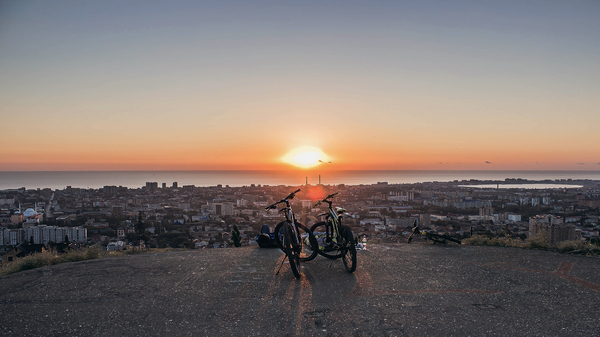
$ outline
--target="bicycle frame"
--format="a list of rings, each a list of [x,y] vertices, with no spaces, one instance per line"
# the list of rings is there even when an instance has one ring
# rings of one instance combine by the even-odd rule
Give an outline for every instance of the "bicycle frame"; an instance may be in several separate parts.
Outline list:
[[[328,204],[328,213],[322,214],[326,216],[326,222],[316,222],[311,228],[311,232],[317,241],[318,247],[318,254],[333,260],[341,258],[347,271],[351,273],[356,270],[357,262],[356,249],[352,231],[349,227],[342,224],[342,214],[345,210],[340,208],[334,209],[330,199],[339,193],[334,193],[319,201],[315,205],[315,207],[324,202]],[[319,238],[321,241],[319,244]]]
[[[339,240],[341,235],[340,234],[341,223],[342,219],[332,207],[332,201],[326,200],[336,195],[338,193],[335,193],[322,200],[318,202],[316,206],[322,202],[328,203],[328,212],[326,215],[326,221],[332,224],[333,233],[332,233],[334,240]],[[330,233],[325,234],[329,237]]]
[[[333,209],[332,205],[332,201],[328,200],[339,193],[334,193],[319,201],[315,205],[315,207],[319,205],[324,202],[328,204],[328,213],[320,214],[326,216],[326,220],[325,223],[331,224],[331,228],[332,232],[329,232],[329,228],[330,227],[326,226],[325,231],[325,238],[331,242],[327,242],[333,246],[330,248],[339,248],[338,244],[343,242],[342,235],[343,235],[342,230],[343,227],[342,222],[343,217],[339,214],[339,210],[337,211]]]
[[[285,207],[279,210],[279,212],[283,212],[287,221],[289,221],[292,225],[292,231],[294,235],[295,244],[299,244],[299,239],[297,233],[298,233],[297,229],[297,225],[294,213],[288,200],[294,198],[295,194],[300,191],[300,188],[287,196],[283,199],[265,208],[266,209],[275,209],[278,204],[285,204]]]
[[[407,243],[411,242],[415,234],[419,234],[423,236],[428,240],[430,240],[436,243],[440,243],[444,244],[450,241],[457,243],[460,245],[461,241],[457,239],[451,237],[447,235],[441,235],[436,233],[430,232],[432,231],[421,230],[418,225],[418,220],[415,220],[415,222],[411,233],[408,238]]]
[[[278,224],[275,229],[275,238],[279,247],[286,255],[290,263],[292,271],[297,278],[300,278],[299,266],[301,261],[310,261],[318,254],[313,248],[318,246],[315,239],[310,230],[305,227],[301,224],[297,222],[289,201],[294,198],[295,194],[300,191],[300,188],[283,199],[265,208],[268,209],[275,209],[280,203],[286,206],[278,211],[284,213],[286,220]],[[301,229],[308,234],[306,246],[302,244]],[[307,248],[308,252],[303,249]]]

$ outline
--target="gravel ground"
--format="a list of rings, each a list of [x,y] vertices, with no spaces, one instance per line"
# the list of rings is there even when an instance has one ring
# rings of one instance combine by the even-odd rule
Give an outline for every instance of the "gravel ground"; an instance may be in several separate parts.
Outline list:
[[[358,269],[352,275],[346,272],[340,259],[333,261],[320,257],[301,266],[302,278],[296,281],[286,263],[278,276],[276,272],[284,256],[278,249],[243,248],[213,249],[144,254],[71,263],[32,270],[0,278],[0,335],[7,336],[91,336],[298,336],[596,336],[600,335],[600,259],[541,251],[491,247],[390,244],[380,245],[369,244],[369,251],[358,251]]]

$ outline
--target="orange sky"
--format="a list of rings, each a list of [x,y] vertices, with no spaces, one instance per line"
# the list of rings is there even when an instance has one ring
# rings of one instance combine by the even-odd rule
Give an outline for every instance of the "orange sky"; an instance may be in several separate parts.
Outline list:
[[[127,4],[84,4],[73,6],[58,0],[53,5],[12,3],[3,8],[0,19],[0,116],[3,126],[0,137],[0,171],[41,170],[147,170],[276,169],[290,167],[280,159],[295,148],[306,146],[320,147],[333,163],[320,165],[322,170],[384,169],[507,170],[600,170],[600,79],[597,4],[559,4],[542,8],[527,3],[502,6],[440,1],[436,6],[402,3],[343,5],[316,3],[263,6],[236,1],[215,4],[150,2],[146,9]]]

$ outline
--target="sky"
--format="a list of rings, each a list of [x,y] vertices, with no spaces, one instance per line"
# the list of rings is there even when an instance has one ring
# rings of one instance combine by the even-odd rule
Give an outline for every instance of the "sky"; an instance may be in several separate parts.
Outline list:
[[[298,1],[22,1],[0,1],[0,171],[107,170],[196,170],[285,169],[291,166],[282,161],[294,150],[309,147],[317,149],[324,155],[320,169],[351,170],[600,170],[600,1]]]

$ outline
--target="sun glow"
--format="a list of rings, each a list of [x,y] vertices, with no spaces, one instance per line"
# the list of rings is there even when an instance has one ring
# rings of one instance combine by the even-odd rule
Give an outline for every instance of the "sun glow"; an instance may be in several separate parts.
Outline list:
[[[301,147],[293,150],[287,154],[282,158],[282,161],[288,164],[307,169],[329,161],[329,158],[321,149],[313,147]]]

